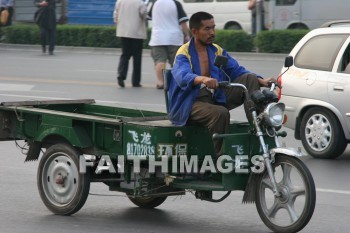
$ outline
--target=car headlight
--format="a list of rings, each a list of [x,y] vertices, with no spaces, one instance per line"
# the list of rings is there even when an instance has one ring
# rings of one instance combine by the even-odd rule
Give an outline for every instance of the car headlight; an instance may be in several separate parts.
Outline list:
[[[268,125],[274,127],[278,127],[282,125],[284,118],[284,113],[285,105],[282,103],[272,103],[268,104],[264,111],[264,118]]]

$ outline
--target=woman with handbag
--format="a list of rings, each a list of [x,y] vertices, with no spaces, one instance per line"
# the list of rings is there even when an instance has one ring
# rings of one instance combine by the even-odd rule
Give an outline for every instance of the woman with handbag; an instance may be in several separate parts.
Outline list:
[[[56,37],[56,3],[60,3],[62,1],[60,0],[34,0],[34,5],[38,7],[39,8],[34,17],[37,24],[39,25],[40,29],[40,39],[42,47],[42,52],[46,54],[46,46],[48,42],[49,48],[49,55],[53,55]]]

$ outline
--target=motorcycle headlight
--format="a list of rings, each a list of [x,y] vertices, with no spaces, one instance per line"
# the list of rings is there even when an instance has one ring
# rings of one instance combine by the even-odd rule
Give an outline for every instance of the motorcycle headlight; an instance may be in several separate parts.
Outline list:
[[[271,103],[267,105],[264,111],[264,118],[268,125],[274,127],[278,127],[282,125],[284,118],[284,113],[285,105],[282,103]]]

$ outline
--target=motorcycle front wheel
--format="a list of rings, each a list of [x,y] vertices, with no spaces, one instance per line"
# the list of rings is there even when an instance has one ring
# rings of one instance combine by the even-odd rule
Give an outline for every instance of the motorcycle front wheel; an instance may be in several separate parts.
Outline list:
[[[316,199],[316,194],[315,185],[311,173],[302,161],[295,157],[284,155],[276,155],[274,164],[272,164],[274,173],[276,180],[278,189],[281,194],[281,197],[276,197],[273,193],[272,183],[266,169],[264,172],[258,179],[256,194],[256,204],[257,210],[262,220],[268,228],[275,232],[281,232],[285,233],[293,232],[297,232],[304,228],[312,217],[314,211]]]

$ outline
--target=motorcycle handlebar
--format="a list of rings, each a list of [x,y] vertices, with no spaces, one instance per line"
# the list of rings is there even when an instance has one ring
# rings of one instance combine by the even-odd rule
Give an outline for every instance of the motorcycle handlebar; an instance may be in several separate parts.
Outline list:
[[[276,87],[276,83],[273,82],[269,82],[270,91],[273,91],[275,88]]]
[[[245,86],[241,84],[235,83],[231,83],[227,81],[220,81],[222,82],[218,82],[218,88],[235,87],[240,87],[244,89],[245,90],[247,90]],[[269,82],[268,86],[270,89],[270,91],[273,91],[276,87],[277,86],[279,85],[274,82]]]
[[[220,81],[222,82],[218,82],[218,88],[221,88],[228,87],[230,83],[227,81]]]
[[[218,88],[234,87],[239,87],[245,90],[246,92],[247,90],[247,89],[245,85],[237,83],[231,83],[227,81],[220,81],[222,82],[218,82]]]

